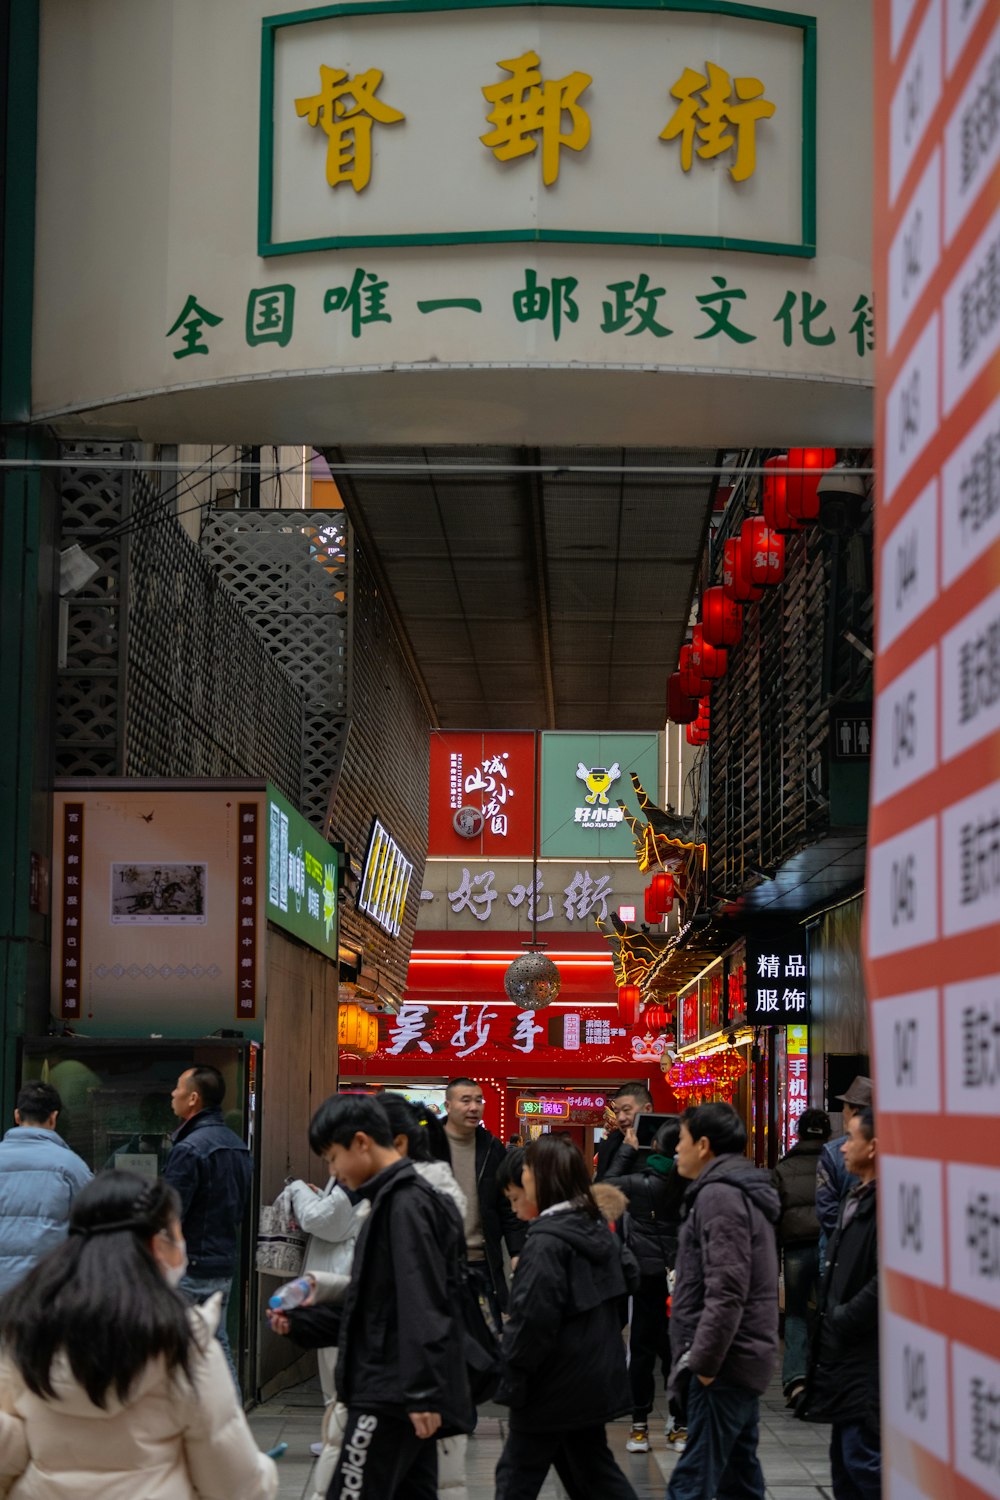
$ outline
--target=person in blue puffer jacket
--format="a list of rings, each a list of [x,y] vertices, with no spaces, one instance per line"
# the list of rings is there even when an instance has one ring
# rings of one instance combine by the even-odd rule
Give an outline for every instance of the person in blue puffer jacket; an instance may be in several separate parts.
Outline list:
[[[79,1191],[92,1179],[92,1172],[69,1147],[55,1129],[63,1103],[57,1090],[45,1082],[30,1082],[19,1091],[14,1114],[15,1126],[7,1131],[0,1145],[0,1295],[14,1287],[45,1254],[65,1239],[72,1202]]]

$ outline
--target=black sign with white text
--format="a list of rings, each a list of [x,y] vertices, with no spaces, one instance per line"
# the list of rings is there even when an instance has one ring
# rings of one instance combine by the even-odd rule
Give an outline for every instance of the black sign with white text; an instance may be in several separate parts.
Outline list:
[[[809,988],[808,959],[804,930],[798,927],[748,935],[746,946],[746,1014],[749,1025],[783,1025],[801,1023],[807,1020],[809,1012]]]

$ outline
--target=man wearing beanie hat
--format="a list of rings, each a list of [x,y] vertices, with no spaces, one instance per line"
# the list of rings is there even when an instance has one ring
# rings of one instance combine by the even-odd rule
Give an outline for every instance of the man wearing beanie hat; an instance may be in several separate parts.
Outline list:
[[[850,1119],[862,1110],[873,1108],[873,1084],[871,1078],[858,1074],[843,1095],[836,1097],[843,1107],[842,1117],[844,1134],[828,1142],[821,1152],[817,1169],[816,1209],[821,1231],[819,1247],[820,1263],[819,1275],[823,1275],[826,1243],[836,1229],[841,1202],[848,1191],[856,1185],[856,1180],[846,1168],[841,1148],[846,1140]]]
[[[778,1236],[784,1267],[785,1344],[782,1371],[782,1384],[787,1406],[793,1407],[805,1388],[809,1349],[809,1304],[818,1292],[819,1243],[820,1227],[816,1211],[817,1164],[819,1156],[831,1133],[829,1116],[823,1110],[807,1109],[799,1117],[797,1123],[797,1143],[778,1163],[773,1172],[773,1179],[781,1204]]]

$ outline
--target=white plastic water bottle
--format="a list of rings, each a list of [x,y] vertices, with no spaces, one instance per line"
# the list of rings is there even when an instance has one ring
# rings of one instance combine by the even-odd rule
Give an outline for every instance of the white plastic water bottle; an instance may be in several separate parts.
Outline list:
[[[313,1288],[313,1284],[310,1278],[300,1277],[281,1286],[275,1294],[270,1297],[268,1305],[273,1311],[286,1312],[301,1307],[311,1295]]]

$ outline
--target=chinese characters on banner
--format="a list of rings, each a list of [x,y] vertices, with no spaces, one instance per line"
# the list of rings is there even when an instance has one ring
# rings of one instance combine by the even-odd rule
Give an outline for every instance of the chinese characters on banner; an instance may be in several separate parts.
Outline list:
[[[527,733],[446,733],[432,733],[430,747],[429,856],[460,855],[470,858],[480,855],[531,856],[533,846],[532,831],[535,767],[534,735]],[[474,819],[463,817],[463,809],[472,809],[481,816]]]
[[[61,983],[60,1014],[63,1019],[79,1019],[82,1014],[82,920],[84,805],[80,803],[65,803],[63,810],[63,888],[60,977]]]
[[[479,137],[483,145],[502,163],[540,152],[542,182],[548,188],[558,181],[562,148],[582,152],[591,139],[591,118],[581,98],[595,80],[579,70],[559,79],[544,77],[538,53],[530,51],[496,65],[509,76],[505,81],[483,86],[481,92],[490,109],[484,117],[492,129]],[[667,143],[679,138],[682,169],[690,173],[696,155],[703,161],[731,153],[730,173],[735,182],[747,181],[756,171],[757,123],[775,115],[775,104],[764,97],[764,84],[754,77],[731,78],[724,68],[707,61],[705,75],[687,66],[668,92],[678,103],[658,138]],[[295,99],[295,113],[328,136],[324,179],[331,189],[347,183],[358,194],[368,186],[372,175],[372,132],[374,124],[391,125],[403,122],[406,116],[377,96],[384,72],[373,67],[351,78],[345,69],[320,64],[320,93]]]
[[[785,933],[752,933],[747,940],[745,983],[746,1014],[748,1025],[780,1025],[800,1023],[807,1019],[809,1007],[809,989],[808,966],[804,931],[794,928]]]
[[[509,874],[489,868],[474,873],[464,865],[455,888],[445,892],[451,912],[457,916],[466,911],[480,923],[487,924],[494,912],[494,904],[502,897],[500,910],[502,915],[504,902],[510,908],[523,908],[528,924],[541,924],[555,920],[560,928],[576,923],[591,926],[596,919],[607,920],[609,906],[615,904],[611,875],[606,873],[592,874],[589,869],[577,869],[567,885],[556,893],[547,893],[545,876],[540,869],[529,883],[511,882]],[[500,888],[494,883],[499,879],[504,883]]]
[[[364,1064],[375,1071],[404,1072],[431,1061],[448,1074],[477,1067],[518,1072],[523,1058],[530,1058],[533,1069],[544,1073],[549,1067],[557,1073],[569,1066],[585,1069],[627,1065],[633,1053],[627,1028],[619,1024],[614,1011],[583,1006],[570,1011],[537,1012],[489,1002],[459,1003],[437,1006],[406,1001],[396,1015],[379,1019],[379,1045],[376,1054]]]
[[[540,280],[537,270],[527,266],[509,300],[496,292],[491,302],[468,294],[446,299],[419,298],[403,303],[396,300],[391,283],[371,261],[353,268],[348,281],[327,288],[315,306],[300,298],[300,312],[310,324],[318,313],[345,317],[352,340],[368,338],[373,325],[392,325],[394,316],[412,311],[413,304],[420,316],[458,309],[500,321],[511,318],[518,324],[536,322],[548,325],[553,340],[558,343],[567,323],[608,335],[622,332],[631,338],[646,333],[661,341],[675,331],[661,320],[669,314],[670,285],[653,286],[657,273],[636,266],[632,278],[607,283],[603,289],[611,298],[584,298],[578,277],[567,275]],[[704,277],[704,290],[687,301],[685,309],[697,307],[699,328],[695,341],[718,341],[719,351],[764,340],[783,349],[842,343],[852,356],[863,361],[875,346],[871,295],[862,287],[834,306],[813,292],[790,287],[769,302],[749,297],[747,290],[720,273]],[[237,320],[248,346],[291,344],[295,330],[296,287],[288,282],[247,289],[246,298],[207,309],[191,291],[165,334],[175,361],[212,353],[212,331],[228,318]]]
[[[996,478],[1000,433],[1000,222],[998,204],[1000,33],[997,8],[980,0],[882,0],[876,9],[876,296],[886,334],[878,351],[876,552],[877,600],[873,768],[866,905],[866,962],[874,1057],[881,1235],[883,1442],[886,1494],[920,1497],[1000,1496],[1000,1068],[1000,695],[996,690],[1000,516]]]
[[[796,1144],[798,1119],[808,1106],[808,1077],[809,1067],[808,1044],[808,1026],[802,1025],[786,1027],[786,1064],[783,1150],[787,1151]]]
[[[257,946],[259,917],[258,898],[259,844],[259,811],[257,803],[240,803],[238,807],[238,822],[240,839],[237,887],[237,986],[236,1019],[254,1019],[257,1012]]]

